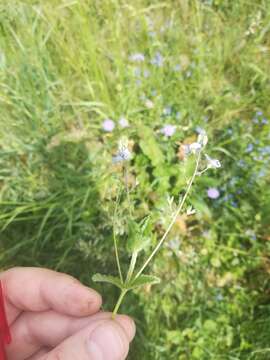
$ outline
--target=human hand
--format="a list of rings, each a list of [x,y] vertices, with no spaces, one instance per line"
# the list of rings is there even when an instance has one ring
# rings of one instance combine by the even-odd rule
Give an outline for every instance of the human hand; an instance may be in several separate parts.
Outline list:
[[[6,347],[7,358],[11,360],[122,360],[126,358],[129,348],[129,344],[135,334],[135,324],[128,316],[118,315],[115,320],[111,320],[111,314],[99,311],[102,302],[101,297],[97,292],[84,286],[77,280],[68,275],[41,268],[13,268],[0,274],[0,279],[3,285],[8,323],[11,331],[12,343]]]

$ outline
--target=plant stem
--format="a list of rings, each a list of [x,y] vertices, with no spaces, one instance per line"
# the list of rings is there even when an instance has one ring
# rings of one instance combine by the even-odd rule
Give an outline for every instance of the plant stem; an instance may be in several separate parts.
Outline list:
[[[114,248],[116,260],[119,276],[122,283],[123,283],[123,279],[120,262],[119,257],[117,242],[116,234],[115,229],[115,223],[116,215],[118,207],[120,197],[121,189],[120,187],[118,194],[116,203],[114,212],[113,225],[113,234]]]
[[[129,270],[128,270],[126,282],[129,282],[131,280],[135,267],[137,259],[138,254],[139,253],[135,251],[135,252],[132,253],[132,257],[130,263]]]
[[[124,179],[125,185],[127,196],[129,212],[130,218],[132,214],[131,213],[131,202],[129,189],[128,180],[128,169],[127,165],[124,165],[123,169],[124,175]]]
[[[198,169],[201,156],[201,152],[199,152],[196,162],[196,164],[194,172],[188,184],[187,190],[186,191],[174,215],[167,229],[162,237],[149,257],[140,269],[136,275],[135,278],[136,279],[141,275],[144,270],[158,251],[162,245],[173,226],[182,209],[188,195],[190,191],[192,185],[197,174]]]
[[[116,260],[119,276],[122,283],[123,283],[123,278],[121,268],[119,257],[118,249],[117,244],[117,238],[116,240],[115,230],[113,233],[114,243],[114,247]]]
[[[112,315],[112,319],[114,319],[118,311],[123,300],[125,296],[128,291],[127,289],[122,289],[120,295],[113,311]]]

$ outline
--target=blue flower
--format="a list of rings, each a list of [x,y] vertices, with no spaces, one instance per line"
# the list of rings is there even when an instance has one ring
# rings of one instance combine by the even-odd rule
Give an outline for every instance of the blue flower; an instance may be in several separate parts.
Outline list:
[[[163,109],[163,113],[166,117],[167,116],[171,115],[172,111],[172,108],[169,106],[168,106]]]
[[[132,155],[128,148],[128,140],[126,139],[121,139],[119,142],[117,155],[113,156],[112,161],[113,163],[117,163],[127,161],[131,159]]]
[[[144,62],[145,58],[145,56],[141,53],[135,53],[131,55],[130,55],[129,59],[134,62]]]
[[[254,146],[253,145],[251,142],[250,145],[249,143],[246,149],[246,153],[247,151],[248,153],[253,151]]]
[[[222,294],[220,293],[219,292],[216,296],[216,300],[218,301],[222,301],[224,298]]]
[[[156,32],[155,31],[151,31],[148,33],[149,37],[153,37],[152,38],[156,37]]]
[[[109,119],[105,119],[102,124],[102,127],[104,131],[108,132],[112,132],[114,130],[115,126],[115,124],[113,120]]]
[[[176,119],[180,119],[182,114],[181,113],[179,110],[176,114]]]
[[[244,167],[246,166],[246,162],[242,159],[241,158],[238,162],[238,166],[243,168]]]
[[[177,72],[181,71],[181,65],[180,64],[176,64],[174,67],[174,71]]]
[[[129,123],[127,119],[123,117],[121,117],[118,122],[120,127],[125,128],[129,127]]]
[[[141,75],[141,69],[138,67],[137,66],[134,70],[134,74],[137,78],[138,77]]]
[[[156,66],[158,67],[162,67],[163,65],[164,59],[160,52],[156,52],[155,56],[154,57],[151,61],[151,64]]]
[[[220,191],[216,188],[210,188],[207,190],[207,194],[210,199],[217,199],[220,195]]]
[[[159,131],[163,134],[163,135],[167,137],[171,137],[175,132],[176,131],[176,127],[175,125],[167,124]]]
[[[199,142],[195,142],[189,145],[189,151],[194,154],[198,153],[202,148],[202,144],[199,143]]]

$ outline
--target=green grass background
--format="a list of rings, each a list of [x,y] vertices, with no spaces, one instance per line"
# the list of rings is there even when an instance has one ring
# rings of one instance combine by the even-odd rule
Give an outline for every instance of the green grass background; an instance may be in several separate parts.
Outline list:
[[[111,309],[119,292],[109,286],[97,286],[91,282],[91,275],[96,272],[116,274],[116,266],[112,254],[110,202],[115,190],[115,168],[111,166],[111,157],[122,134],[126,135],[134,142],[135,156],[131,164],[132,176],[140,180],[135,199],[137,215],[153,211],[162,216],[166,213],[166,194],[177,196],[184,186],[183,163],[177,156],[179,143],[193,139],[198,127],[206,129],[209,137],[208,152],[222,162],[222,170],[209,172],[195,184],[190,201],[198,211],[191,219],[184,219],[168,240],[181,241],[176,249],[166,245],[151,266],[153,273],[163,278],[160,285],[146,288],[128,296],[121,310],[135,318],[139,330],[128,359],[167,360],[199,359],[204,360],[270,359],[270,289],[269,284],[270,262],[270,215],[269,160],[270,131],[268,122],[270,90],[270,2],[266,0],[151,1],[141,0],[56,0],[38,1],[0,0],[0,265],[2,269],[17,265],[43,266],[72,274],[103,293],[105,308]],[[122,115],[129,120],[130,127],[124,130],[118,127],[111,133],[103,132],[102,121],[109,117],[116,122]],[[165,123],[177,125],[177,132],[169,140],[158,132]],[[207,199],[208,187],[217,187],[222,195],[216,200]],[[146,61],[139,64],[132,62],[129,55],[143,53]],[[163,55],[162,67],[150,63],[158,51]],[[123,263],[127,264],[127,256],[124,250],[120,254]],[[153,101],[153,109],[146,106],[146,99]],[[163,109],[171,106],[171,114],[165,115]]]

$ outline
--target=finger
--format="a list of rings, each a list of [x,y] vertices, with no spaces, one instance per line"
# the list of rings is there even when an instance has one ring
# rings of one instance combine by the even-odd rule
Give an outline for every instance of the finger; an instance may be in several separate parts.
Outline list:
[[[0,278],[3,281],[4,291],[7,298],[7,312],[9,321],[13,322],[21,310],[28,311],[44,311],[52,309],[58,312],[75,316],[85,316],[90,315],[98,311],[101,305],[102,300],[100,295],[95,291],[83,285],[77,280],[71,276],[45,269],[39,268],[13,268],[1,274]]]
[[[39,360],[77,360],[125,360],[128,353],[129,344],[135,333],[135,326],[131,319],[123,322],[121,318],[116,318],[116,320],[105,320],[100,324],[95,326],[91,325],[83,329],[63,342],[48,354],[47,354]]]
[[[26,359],[29,360],[38,360],[44,355],[48,353],[49,353],[50,349],[49,348],[45,348],[45,347],[43,348],[37,352],[32,356]]]
[[[77,318],[55,312],[56,311],[46,311],[41,313],[27,312],[23,313],[15,322],[11,327],[11,335],[13,340],[7,348],[8,357],[14,360],[24,359],[32,355],[43,346],[54,348],[68,337],[86,326],[97,322],[98,321],[103,321],[111,317],[111,313],[99,313],[89,317]]]
[[[13,340],[7,349],[9,358],[16,360],[24,359],[31,356],[33,354],[42,346],[54,348],[64,340],[83,328],[91,325],[96,326],[100,323],[111,318],[111,313],[105,313],[101,312],[90,317],[76,318],[62,314],[57,313],[53,311],[46,311],[48,312],[36,313],[30,313],[30,312],[22,314],[12,326],[11,328],[11,332]],[[126,332],[130,331],[129,326],[130,321],[128,317],[119,315],[123,324],[126,324]],[[135,336],[130,332],[129,337]]]

